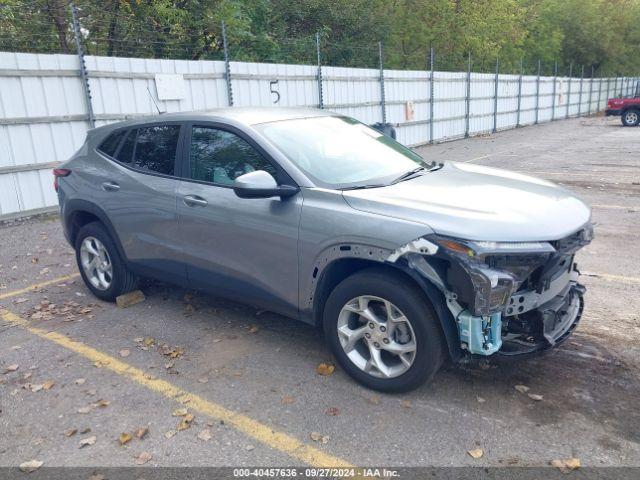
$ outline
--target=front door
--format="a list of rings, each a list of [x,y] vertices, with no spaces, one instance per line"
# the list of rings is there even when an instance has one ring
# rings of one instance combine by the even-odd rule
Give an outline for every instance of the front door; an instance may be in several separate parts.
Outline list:
[[[205,289],[215,294],[258,306],[290,316],[298,316],[298,280],[297,265],[298,231],[302,202],[301,193],[289,198],[241,199],[234,192],[232,186],[236,177],[257,170],[265,170],[274,176],[279,184],[291,184],[290,179],[258,146],[240,132],[233,132],[220,126],[189,125],[186,137],[184,178],[178,188],[178,217],[189,283],[195,288]]]

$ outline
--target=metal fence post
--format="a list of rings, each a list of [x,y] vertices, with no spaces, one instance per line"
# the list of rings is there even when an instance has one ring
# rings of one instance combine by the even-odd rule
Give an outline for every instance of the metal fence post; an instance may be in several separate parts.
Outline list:
[[[565,118],[569,119],[570,112],[571,96],[572,76],[572,72],[573,62],[571,62],[569,68],[569,77],[568,86],[567,101]]]
[[[589,116],[591,113],[592,100],[593,84],[594,68],[592,65],[591,69],[591,73],[589,91],[588,113]]]
[[[225,74],[226,85],[227,89],[228,103],[229,106],[233,106],[233,98],[232,83],[230,69],[230,64],[228,47],[228,43],[226,31],[226,26],[224,20],[221,23],[222,28],[223,46],[224,52]]]
[[[523,66],[523,60],[521,57],[520,66],[520,71],[518,81],[517,107],[516,120],[516,127],[520,126],[521,109],[522,89]]]
[[[609,77],[607,77],[607,102],[608,102],[610,94],[610,82],[611,78]]]
[[[324,109],[323,98],[322,72],[321,59],[320,40],[320,36],[319,32],[316,32],[316,42],[317,64],[317,76],[318,98],[318,106],[320,109]]]
[[[552,92],[553,92],[552,103],[552,108],[551,121],[555,120],[555,115],[556,97],[556,93],[557,75],[558,67],[557,62],[555,62],[554,67],[553,89]]]
[[[434,137],[434,84],[435,86],[434,77],[434,58],[435,54],[433,46],[430,49],[430,92],[430,96],[429,107],[430,111],[429,124],[429,143],[433,145]]]
[[[466,82],[466,87],[465,110],[465,138],[469,138],[470,122],[470,103],[471,81],[471,66],[472,68],[471,51],[468,55],[468,60]]]
[[[72,2],[70,6],[72,18],[72,24],[76,46],[79,63],[81,79],[82,79],[89,124],[91,128],[95,128],[95,119],[92,104],[88,73],[85,62],[84,53],[82,46],[80,34],[80,28],[77,16],[77,11],[75,6]]]
[[[539,59],[538,64],[537,75],[536,84],[536,88],[535,109],[535,119],[534,124],[538,124],[539,114],[539,100],[540,80],[541,66],[541,62]]]
[[[498,97],[499,75],[499,57],[497,57],[496,62],[496,68],[494,82],[494,96],[493,101],[494,105],[493,106],[493,125],[492,132],[495,133],[497,132],[497,119]]]
[[[386,105],[385,92],[384,77],[383,54],[383,49],[382,42],[378,42],[379,54],[379,68],[380,72],[379,76],[380,86],[381,106],[382,118],[382,123],[387,123],[386,112]]]
[[[596,112],[599,112],[601,108],[601,104],[602,84],[602,79],[600,76],[598,79],[598,88],[597,105]]]
[[[582,66],[581,71],[580,86],[579,93],[578,112],[577,116],[579,117],[581,116],[582,108],[582,100],[583,86],[584,70],[584,66]]]

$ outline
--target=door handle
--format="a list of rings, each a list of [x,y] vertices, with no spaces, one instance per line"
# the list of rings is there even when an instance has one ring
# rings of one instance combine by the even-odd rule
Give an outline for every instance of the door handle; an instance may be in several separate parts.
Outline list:
[[[203,207],[208,205],[208,201],[203,198],[196,195],[186,195],[183,197],[183,201],[187,206],[192,207],[199,207],[197,206]]]
[[[102,189],[106,191],[118,191],[120,188],[119,184],[115,182],[111,181],[107,181],[107,182],[102,183]]]

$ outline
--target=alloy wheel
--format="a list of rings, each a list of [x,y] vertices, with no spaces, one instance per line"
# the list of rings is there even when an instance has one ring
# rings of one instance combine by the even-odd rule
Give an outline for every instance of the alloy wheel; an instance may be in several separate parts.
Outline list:
[[[113,281],[113,267],[108,253],[103,243],[95,237],[88,236],[82,242],[80,250],[80,254],[81,264],[87,279],[96,289],[103,290],[109,289]]]
[[[392,378],[404,374],[413,364],[417,350],[416,338],[410,321],[397,306],[385,299],[375,296],[363,295],[352,299],[345,304],[340,311],[337,323],[337,334],[343,350],[352,363],[361,370],[377,378]]]

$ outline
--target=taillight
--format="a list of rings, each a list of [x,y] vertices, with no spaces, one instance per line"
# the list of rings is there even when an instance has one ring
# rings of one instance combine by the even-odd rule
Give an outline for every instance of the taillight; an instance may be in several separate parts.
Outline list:
[[[56,169],[53,169],[54,181],[54,188],[57,193],[59,188],[58,182],[58,178],[63,177],[65,177],[71,174],[71,170],[69,169],[60,168]]]

